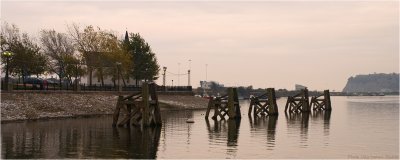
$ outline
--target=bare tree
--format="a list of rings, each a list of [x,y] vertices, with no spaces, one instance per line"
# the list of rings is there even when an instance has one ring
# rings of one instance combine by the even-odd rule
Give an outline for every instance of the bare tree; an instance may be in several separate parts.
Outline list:
[[[59,81],[60,87],[62,84],[62,79],[67,76],[66,73],[66,69],[68,65],[70,65],[68,60],[72,58],[74,59],[74,52],[75,50],[72,42],[65,33],[58,33],[54,30],[42,30],[40,39],[42,43],[42,50],[43,48],[45,54],[50,58],[50,71],[57,74],[59,77]]]

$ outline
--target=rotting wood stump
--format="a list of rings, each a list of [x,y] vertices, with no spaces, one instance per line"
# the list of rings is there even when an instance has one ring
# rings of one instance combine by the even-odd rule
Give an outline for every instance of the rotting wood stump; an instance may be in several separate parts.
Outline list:
[[[227,91],[227,95],[222,96],[218,97],[210,97],[205,117],[207,120],[208,118],[211,110],[214,109],[214,114],[211,119],[217,119],[219,116],[221,119],[225,119],[226,114],[230,119],[235,119],[241,118],[241,113],[239,103],[238,96],[236,88],[228,88]]]
[[[289,112],[310,112],[311,109],[310,108],[309,102],[308,89],[306,88],[299,91],[301,92],[293,96],[289,96],[287,100],[287,102],[285,106],[285,111],[286,113],[289,108]]]
[[[250,97],[250,104],[248,112],[248,116],[251,117],[251,113],[253,110],[253,115],[254,117],[260,115],[278,115],[278,109],[276,101],[275,91],[274,88],[268,88],[266,93],[259,96],[254,97]]]
[[[323,94],[317,96],[313,96],[311,99],[310,105],[313,109],[314,110],[325,110],[330,111],[331,109],[330,93],[329,90],[324,90]]]
[[[118,97],[118,101],[114,113],[112,126],[121,126],[125,125],[130,126],[132,120],[132,125],[141,126],[153,126],[162,124],[158,99],[156,92],[156,83],[144,83],[142,86],[142,91],[125,97],[121,95]],[[118,121],[121,109],[125,113],[125,117],[119,122]]]

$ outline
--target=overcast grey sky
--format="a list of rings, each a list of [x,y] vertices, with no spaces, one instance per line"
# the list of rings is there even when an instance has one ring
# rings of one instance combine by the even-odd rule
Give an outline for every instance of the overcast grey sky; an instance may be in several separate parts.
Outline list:
[[[111,1],[1,1],[1,20],[15,24],[22,30],[36,37],[41,29],[54,29],[61,32],[66,32],[66,24],[74,22],[83,25],[92,25],[117,32],[122,37],[126,29],[130,32],[139,32],[149,43],[156,54],[160,65],[168,67],[168,72],[183,73],[189,69],[189,59],[191,59],[192,78],[192,85],[199,86],[199,81],[206,79],[206,64],[208,64],[207,78],[229,86],[252,85],[256,88],[265,88],[269,87],[293,89],[295,84],[307,85],[312,90],[319,90],[328,89],[341,91],[344,87],[348,77],[358,74],[399,72],[399,1],[338,1],[270,1],[248,2],[219,1],[195,2],[170,1],[166,2],[156,1],[151,2],[121,1],[117,2]],[[167,80],[169,86],[174,79],[174,84],[178,85],[178,77],[169,75]],[[180,76],[180,85],[187,85],[187,76]],[[162,84],[162,77],[157,82]]]

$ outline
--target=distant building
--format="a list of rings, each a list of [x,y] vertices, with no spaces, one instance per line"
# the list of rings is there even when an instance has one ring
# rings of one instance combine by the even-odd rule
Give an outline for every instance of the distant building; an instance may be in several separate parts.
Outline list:
[[[200,81],[200,87],[204,89],[210,89],[210,87],[212,83],[210,82],[204,81]]]
[[[223,88],[224,86],[224,85],[214,81],[200,81],[200,87],[204,89],[212,89],[213,86],[215,90],[215,87],[219,88]]]
[[[307,88],[307,87],[299,84],[295,84],[295,89],[296,91],[301,90]]]
[[[125,85],[132,86],[132,85],[136,85],[136,81],[133,77],[133,76],[128,77],[124,77],[124,78],[120,76],[120,85],[124,85],[124,81],[125,83]],[[103,80],[105,85],[114,85],[114,81],[115,81],[115,85],[118,85],[118,79],[119,78],[115,77],[117,79],[113,79],[115,78],[110,76],[105,76]],[[96,72],[98,71],[94,70],[93,73],[92,81],[92,85],[100,85],[102,84],[101,79],[100,77],[96,76],[97,75]],[[80,82],[83,83],[90,84],[90,80],[89,75],[84,75],[86,76],[83,76],[83,81]],[[143,82],[143,80],[141,80],[139,81],[138,82],[139,87]],[[84,80],[84,79],[86,79],[86,83]]]

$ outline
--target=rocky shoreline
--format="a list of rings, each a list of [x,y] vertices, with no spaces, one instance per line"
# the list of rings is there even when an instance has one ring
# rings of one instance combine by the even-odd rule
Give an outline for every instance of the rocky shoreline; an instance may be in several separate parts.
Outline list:
[[[115,94],[96,93],[92,94],[68,93],[26,93],[22,92],[18,93],[12,92],[7,93],[1,93],[1,122],[9,122],[25,120],[33,120],[44,119],[77,117],[81,117],[112,114],[117,102],[117,95]],[[159,95],[160,106],[161,110],[180,109],[199,109],[206,108],[208,101],[205,99],[187,95]]]

